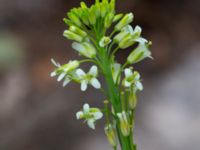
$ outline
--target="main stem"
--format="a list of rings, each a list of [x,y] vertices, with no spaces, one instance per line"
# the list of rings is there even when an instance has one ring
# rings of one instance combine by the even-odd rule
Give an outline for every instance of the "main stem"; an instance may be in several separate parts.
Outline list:
[[[115,114],[122,112],[122,108],[120,96],[120,92],[118,87],[114,82],[112,75],[111,68],[111,63],[109,57],[105,52],[104,50],[101,51],[105,53],[102,53],[101,56],[103,58],[99,59],[101,60],[102,68],[103,69],[102,72],[103,72],[108,90],[108,98],[110,101],[114,109]],[[116,116],[116,125],[118,137],[120,144],[122,150],[135,150],[133,146],[132,134],[129,135],[131,136],[123,136],[123,135],[120,129],[120,123],[118,118]]]

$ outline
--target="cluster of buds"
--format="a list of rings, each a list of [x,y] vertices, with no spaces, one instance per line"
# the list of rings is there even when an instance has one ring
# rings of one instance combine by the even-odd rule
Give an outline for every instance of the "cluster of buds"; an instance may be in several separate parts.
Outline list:
[[[64,18],[64,22],[68,25],[68,29],[64,31],[63,36],[72,41],[72,47],[77,53],[85,59],[81,60],[77,60],[69,61],[67,64],[61,65],[52,59],[52,62],[56,68],[51,74],[52,77],[57,76],[57,81],[63,80],[63,86],[66,86],[71,80],[81,85],[81,91],[86,91],[89,84],[96,89],[101,89],[109,101],[110,107],[106,106],[102,111],[98,108],[90,108],[89,104],[84,104],[83,109],[77,112],[76,117],[78,119],[84,119],[90,128],[95,129],[95,125],[96,121],[102,118],[104,112],[106,115],[106,125],[104,130],[108,140],[114,149],[116,149],[119,138],[121,147],[127,144],[126,141],[131,141],[131,139],[127,140],[133,129],[134,112],[137,102],[137,91],[142,91],[143,89],[139,73],[130,66],[139,62],[147,58],[152,58],[151,53],[149,49],[151,42],[142,37],[142,30],[140,26],[132,27],[131,23],[133,22],[134,17],[133,13],[121,14],[116,14],[115,9],[115,0],[95,0],[95,4],[88,6],[83,2],[80,3],[80,7],[71,9],[66,18]],[[115,59],[115,54],[120,49],[124,49],[136,45],[132,52],[128,56],[125,63],[123,64],[118,63]],[[86,62],[94,63],[96,65],[92,65],[87,73],[82,69],[80,68],[81,64]],[[100,72],[104,77],[106,82],[107,88],[105,91],[98,79]],[[109,28],[113,29],[110,34]],[[107,109],[112,107],[112,110]],[[116,122],[111,124],[110,122]],[[130,149],[124,148],[128,150]]]

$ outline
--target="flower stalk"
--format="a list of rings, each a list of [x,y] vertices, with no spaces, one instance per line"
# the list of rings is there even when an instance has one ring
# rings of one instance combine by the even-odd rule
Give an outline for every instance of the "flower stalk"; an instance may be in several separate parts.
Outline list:
[[[57,80],[59,81],[63,80],[63,86],[66,86],[71,80],[81,85],[81,91],[86,91],[89,85],[98,90],[102,91],[107,100],[103,101],[104,105],[104,109],[100,109],[95,107],[91,107],[86,102],[83,106],[83,109],[77,112],[76,117],[78,119],[84,119],[87,124],[90,128],[95,129],[96,122],[104,116],[106,118],[104,130],[109,143],[114,150],[120,149],[123,150],[136,150],[136,145],[133,138],[135,119],[134,114],[137,103],[137,92],[143,90],[143,85],[142,85],[139,72],[133,69],[132,65],[137,63],[147,58],[152,58],[149,46],[152,44],[141,36],[142,29],[137,24],[133,30],[131,24],[134,17],[133,13],[121,14],[116,14],[115,9],[115,0],[101,0],[103,1],[96,0],[94,4],[89,7],[83,2],[80,3],[80,7],[71,9],[67,14],[67,18],[62,19],[70,27],[62,33],[66,38],[73,41],[72,47],[80,56],[84,58],[83,60],[76,60],[70,61],[67,64],[61,65],[52,60],[52,62],[56,68],[51,74],[52,77],[58,76]],[[129,55],[124,63],[118,63],[115,57],[116,53],[123,49],[133,46],[133,45],[137,44],[137,46]],[[87,61],[94,64],[87,73],[82,69],[80,67],[82,63],[87,63]],[[102,87],[102,85],[98,78],[101,74],[105,81],[107,87]]]

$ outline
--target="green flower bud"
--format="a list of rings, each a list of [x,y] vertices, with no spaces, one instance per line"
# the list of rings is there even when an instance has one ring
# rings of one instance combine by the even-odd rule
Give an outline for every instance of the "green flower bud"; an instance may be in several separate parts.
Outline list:
[[[105,3],[100,3],[101,17],[104,18],[106,14],[108,9],[107,10],[107,5],[103,4]]]
[[[96,18],[95,11],[96,11],[94,6],[92,6],[89,11],[89,21],[91,25],[97,24],[96,23]]]
[[[88,10],[86,9],[82,9],[81,17],[81,21],[82,20],[84,24],[88,26],[89,24],[89,19]]]
[[[123,40],[127,35],[128,37],[128,33],[124,32],[121,32],[117,34],[114,38],[114,42],[119,43],[121,40],[122,42],[122,38]]]
[[[128,119],[128,117],[125,111],[121,112],[123,113],[117,113],[117,115],[119,119],[120,123],[120,127],[121,131],[124,136],[129,136],[130,132],[130,125]]]
[[[129,106],[132,110],[133,109],[135,108],[137,104],[137,100],[136,93],[132,92],[129,94],[128,100]]]
[[[87,4],[86,6],[85,2],[81,2],[81,4],[80,2],[81,8],[86,9],[87,9]]]
[[[82,24],[78,17],[72,12],[70,12],[67,14],[69,18],[73,23],[79,27],[81,27]]]
[[[117,0],[111,0],[110,3],[110,11],[113,13],[115,13],[115,1]]]
[[[131,64],[139,62],[144,59],[148,57],[151,58],[152,58],[151,55],[151,53],[148,48],[148,44],[144,43],[146,44],[142,44],[140,43],[137,48],[132,51],[129,55],[127,59],[127,61],[130,65]]]
[[[68,19],[67,18],[63,18],[63,21],[69,26],[75,25],[74,24],[74,23]]]
[[[100,4],[99,3],[94,6],[95,9],[93,10],[95,10],[95,14],[96,18],[100,17],[101,15]]]
[[[79,36],[79,35],[68,30],[65,30],[63,34],[63,36],[71,40],[77,41],[78,42],[82,42],[83,41],[83,37]]]
[[[70,26],[69,30],[80,36],[84,38],[85,37],[87,36],[87,33],[81,29],[75,26]]]
[[[130,14],[126,14],[115,27],[115,30],[119,31],[124,27],[133,21],[133,17],[134,17],[132,13],[128,13]]]
[[[114,16],[114,14],[112,13],[108,13],[105,18],[104,25],[105,28],[109,28],[111,26]]]
[[[123,14],[118,14],[114,16],[113,22],[117,22],[119,20],[123,17]]]
[[[119,47],[123,49],[127,48],[135,43],[135,42],[132,36],[130,35],[127,36],[119,43]]]
[[[109,124],[105,126],[104,130],[108,140],[110,144],[114,147],[118,146],[117,145],[117,139],[116,128],[113,126],[115,125]]]
[[[100,40],[99,45],[100,47],[104,47],[108,45],[111,41],[112,40],[108,37],[105,37],[105,36]]]
[[[78,43],[74,42],[73,44],[72,42],[72,48],[79,52],[80,54],[86,57],[90,58],[94,58],[96,55],[96,50],[93,46],[93,45],[87,42],[82,43]]]

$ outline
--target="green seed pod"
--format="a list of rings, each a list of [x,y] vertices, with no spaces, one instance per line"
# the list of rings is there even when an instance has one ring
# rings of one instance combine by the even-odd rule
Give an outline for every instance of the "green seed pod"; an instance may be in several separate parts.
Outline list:
[[[129,106],[132,110],[133,109],[135,108],[137,104],[137,100],[136,93],[131,92],[129,95],[128,100]]]

